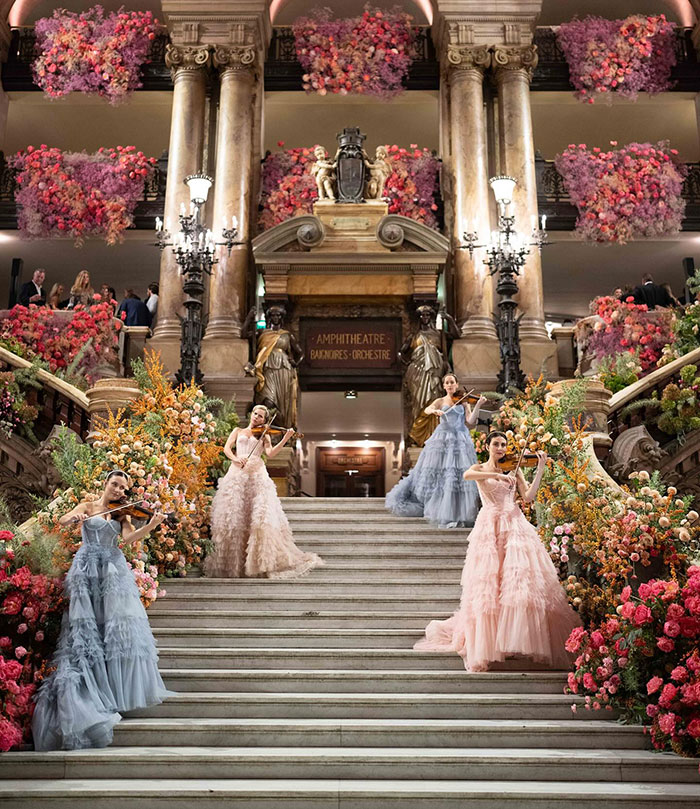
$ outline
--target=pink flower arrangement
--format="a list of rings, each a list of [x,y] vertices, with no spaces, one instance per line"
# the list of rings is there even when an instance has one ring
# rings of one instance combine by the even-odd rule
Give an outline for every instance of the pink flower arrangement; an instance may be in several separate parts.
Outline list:
[[[263,162],[262,173],[262,209],[259,219],[259,227],[264,230],[296,216],[313,213],[313,202],[317,199],[317,190],[314,178],[310,175],[310,167],[315,162],[314,147],[306,147],[286,150],[268,155]],[[394,145],[385,146],[393,170],[386,183],[385,192],[388,201],[389,213],[402,215],[421,222],[434,229],[439,228],[436,216],[437,206],[439,161],[428,149],[412,144],[408,149]]]
[[[305,72],[303,78],[305,91],[324,95],[328,93],[370,95],[389,100],[403,91],[403,82],[413,61],[415,32],[411,25],[412,17],[397,7],[387,12],[367,5],[361,17],[332,20],[330,9],[319,9],[310,15],[296,20],[293,26],[297,56]]]
[[[19,207],[18,226],[24,236],[30,238],[73,238],[79,245],[87,237],[102,237],[111,245],[123,240],[123,231],[133,224],[133,212],[138,201],[143,197],[144,185],[157,160],[147,157],[133,146],[100,149],[94,154],[64,152],[42,144],[38,149],[31,146],[10,158],[9,163],[16,173],[15,201]]]
[[[558,42],[568,62],[571,80],[581,100],[591,103],[602,94],[616,93],[631,98],[636,98],[638,92],[659,93],[669,89],[671,68],[677,63],[674,48],[674,26],[662,14],[657,16],[634,15],[621,20],[611,20],[590,16],[583,20],[576,19],[559,27],[557,36]]]
[[[77,307],[68,321],[64,315],[48,308],[31,305],[27,308],[20,305],[15,306],[4,319],[0,320],[0,339],[8,338],[18,342],[24,347],[26,355],[48,362],[50,371],[55,372],[65,369],[71,364],[88,340],[92,340],[89,349],[84,355],[77,370],[91,384],[98,376],[97,368],[100,362],[114,360],[117,346],[117,333],[122,324],[114,319],[112,305],[106,301],[86,308]]]
[[[700,567],[690,566],[684,586],[675,580],[655,580],[640,584],[635,597],[630,586],[622,588],[615,616],[610,616],[599,626],[587,631],[579,627],[571,633],[566,645],[567,650],[577,655],[574,669],[568,676],[568,692],[583,695],[586,709],[621,709],[627,717],[651,723],[651,736],[655,747],[693,756],[700,754],[700,659],[698,648],[700,637]]]
[[[165,595],[167,590],[158,587],[158,568],[154,565],[146,565],[143,560],[138,559],[127,563],[132,569],[136,583],[139,589],[141,600],[145,608],[148,608],[156,599]]]
[[[63,607],[61,581],[41,574],[33,574],[28,566],[17,564],[19,542],[10,531],[0,531],[0,613],[3,617],[0,641],[0,751],[4,752],[28,740],[34,704],[32,697],[44,673],[44,665],[54,646],[58,634]]]
[[[97,5],[81,13],[74,13],[57,8],[51,17],[39,19],[35,25],[38,55],[32,66],[35,83],[49,96],[57,98],[74,91],[104,96],[113,104],[122,101],[141,85],[140,69],[148,60],[149,49],[159,24],[150,11],[124,11],[123,7],[106,15],[102,7]]]
[[[686,169],[678,160],[678,151],[669,147],[668,141],[660,141],[655,145],[648,143],[631,143],[618,149],[603,150],[597,147],[590,150],[585,144],[569,144],[566,150],[555,158],[555,165],[578,212],[576,230],[581,237],[589,241],[625,243],[635,239],[677,235],[680,231],[685,211],[685,201],[681,195]],[[617,142],[611,141],[611,146],[616,148]]]
[[[641,366],[642,373],[647,373],[656,368],[665,346],[674,342],[673,329],[675,316],[672,310],[660,308],[650,312],[646,305],[635,304],[631,298],[621,301],[613,296],[600,296],[592,301],[590,305],[591,311],[600,317],[602,322],[596,323],[587,337],[586,351],[599,360],[626,352],[636,355]]]

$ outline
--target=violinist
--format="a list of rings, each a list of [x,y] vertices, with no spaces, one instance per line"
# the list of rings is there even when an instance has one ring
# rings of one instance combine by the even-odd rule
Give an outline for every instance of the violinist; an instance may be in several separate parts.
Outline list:
[[[479,409],[486,400],[480,396],[472,397],[471,406],[467,401],[470,397],[461,388],[455,375],[449,372],[441,379],[446,394],[425,407],[425,414],[437,417],[440,422],[426,442],[415,466],[386,496],[385,504],[387,509],[400,516],[421,516],[442,528],[452,528],[473,524],[479,507],[477,487],[474,482],[463,480],[462,471],[476,463],[476,454],[470,431],[478,421]]]
[[[37,696],[32,727],[36,751],[108,746],[112,739],[113,727],[120,719],[120,713],[159,704],[168,694],[158,670],[157,651],[133,572],[119,547],[120,541],[131,544],[140,540],[163,522],[163,514],[154,514],[142,528],[135,529],[127,515],[109,510],[109,503],[124,499],[131,482],[129,476],[117,468],[108,473],[100,499],[83,501],[58,520],[63,527],[80,524],[82,541],[65,579],[64,592],[70,607],[64,612],[57,649],[49,668],[54,670],[43,682]]]
[[[316,554],[303,552],[296,546],[274,484],[261,457],[264,452],[268,459],[275,457],[294,434],[294,429],[286,428],[279,443],[272,445],[269,433],[275,428],[269,420],[269,410],[263,405],[256,405],[251,412],[249,424],[243,428],[235,428],[228,438],[223,451],[231,461],[230,470],[219,480],[217,492],[212,502],[211,525],[214,548],[205,565],[206,574],[213,577],[236,578],[248,577],[291,578],[302,575],[324,563]]]
[[[463,473],[464,480],[475,481],[479,489],[482,507],[469,537],[469,544],[461,579],[462,593],[459,609],[447,620],[433,621],[427,626],[424,639],[414,645],[417,650],[456,652],[462,656],[467,671],[485,671],[491,662],[501,662],[508,657],[523,657],[558,668],[568,666],[569,662],[564,645],[571,631],[580,621],[568,603],[553,563],[536,530],[527,519],[514,498],[516,486],[524,501],[530,502],[535,499],[546,465],[547,455],[543,452],[536,453],[536,472],[529,485],[517,463],[523,460],[518,453],[513,472],[502,472],[499,462],[507,456],[507,439],[504,433],[493,431],[486,438],[489,457],[487,462],[473,465]]]

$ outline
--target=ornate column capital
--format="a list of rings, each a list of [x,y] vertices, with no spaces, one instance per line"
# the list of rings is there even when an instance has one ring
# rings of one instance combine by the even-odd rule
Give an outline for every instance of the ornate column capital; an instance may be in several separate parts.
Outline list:
[[[166,46],[165,61],[165,65],[170,68],[174,80],[176,74],[181,71],[193,71],[205,69],[210,63],[211,56],[209,46],[205,45],[180,45],[169,44]]]
[[[497,77],[501,75],[507,75],[511,72],[518,71],[525,73],[530,81],[538,62],[537,46],[532,44],[527,46],[509,45],[495,45],[492,50],[492,64]]]
[[[254,44],[235,44],[231,45],[217,45],[214,50],[213,55],[213,64],[220,72],[233,71],[252,71],[255,65],[256,59],[256,48]]]
[[[477,45],[449,44],[447,48],[446,59],[446,64],[447,68],[459,71],[464,70],[475,70],[484,73],[491,63],[491,53],[486,45]]]

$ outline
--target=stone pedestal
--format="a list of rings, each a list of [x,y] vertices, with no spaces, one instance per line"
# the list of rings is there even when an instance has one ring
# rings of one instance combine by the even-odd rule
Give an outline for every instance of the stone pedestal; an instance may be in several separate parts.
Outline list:
[[[121,372],[124,377],[129,377],[133,375],[132,368],[132,362],[137,359],[143,359],[147,338],[150,333],[150,328],[146,326],[124,326],[120,329],[119,336],[119,359]]]
[[[121,408],[127,408],[131,402],[142,397],[142,393],[135,381],[131,379],[112,378],[98,380],[86,393],[88,400],[88,411],[93,425],[95,417],[107,417],[110,411],[114,413]]]
[[[578,363],[574,337],[575,327],[572,326],[556,327],[552,331],[552,338],[555,342],[556,346],[558,369],[558,377],[569,378],[573,377]]]
[[[290,492],[289,478],[294,466],[296,455],[296,448],[286,445],[275,457],[267,460],[267,470],[277,489],[278,496],[283,497],[289,496]]]
[[[338,203],[328,200],[314,202],[313,212],[321,221],[325,234],[323,242],[316,248],[316,252],[366,252],[391,253],[390,249],[382,245],[377,238],[377,228],[381,219],[388,214],[388,204],[380,200],[372,200],[361,203]]]
[[[473,388],[478,392],[489,391],[495,391],[498,383],[497,375],[500,368],[500,355],[499,344],[497,340],[476,339],[470,336],[455,340],[452,346],[452,357],[454,370],[461,384],[468,389]]]
[[[587,379],[583,383],[586,387],[586,393],[583,404],[583,413],[589,421],[587,430],[590,434],[593,446],[596,451],[605,453],[613,443],[609,435],[607,422],[610,406],[611,392],[605,388],[603,384],[596,380]],[[551,394],[558,397],[573,385],[581,384],[582,380],[562,380],[554,384]]]
[[[227,400],[235,398],[237,412],[242,419],[246,408],[252,401],[255,378],[245,375],[244,368],[249,359],[249,351],[248,342],[240,338],[215,338],[203,340],[200,367],[204,375],[204,387],[208,394]]]
[[[558,378],[557,347],[555,342],[547,338],[533,340],[525,338],[521,335],[521,367],[526,376],[537,378],[540,374],[544,374],[547,379],[554,379]]]

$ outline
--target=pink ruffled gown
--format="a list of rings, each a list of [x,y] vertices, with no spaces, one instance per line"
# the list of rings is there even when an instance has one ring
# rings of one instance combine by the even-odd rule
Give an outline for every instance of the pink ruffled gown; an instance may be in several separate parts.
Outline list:
[[[501,661],[510,656],[521,656],[559,668],[568,668],[569,660],[564,644],[572,629],[581,623],[577,615],[569,605],[554,566],[536,530],[528,521],[514,499],[514,491],[506,482],[489,479],[477,482],[483,505],[470,535],[462,578],[462,595],[459,609],[447,620],[431,622],[426,628],[425,637],[414,646],[415,650],[453,652],[460,654],[468,671],[484,671],[491,661]]]
[[[298,577],[323,564],[323,560],[315,554],[301,551],[294,543],[291,530],[274,485],[261,458],[263,442],[239,432],[236,441],[236,453],[239,458],[252,454],[243,468],[232,463],[225,476],[221,478],[212,504],[211,519],[213,551],[204,564],[207,576],[228,578],[261,577],[281,579]]]

